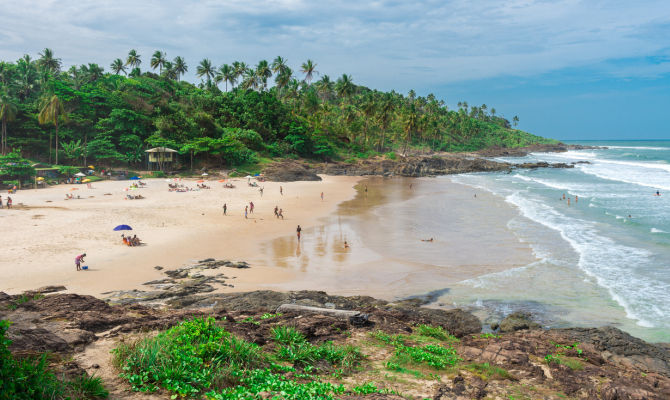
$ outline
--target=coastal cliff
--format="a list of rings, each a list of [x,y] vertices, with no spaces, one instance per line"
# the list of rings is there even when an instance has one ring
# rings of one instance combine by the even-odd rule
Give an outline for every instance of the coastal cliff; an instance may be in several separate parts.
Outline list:
[[[182,321],[211,317],[215,319],[210,328],[226,332],[263,353],[289,361],[272,376],[285,384],[285,399],[299,386],[319,382],[335,391],[320,398],[375,399],[493,399],[497,398],[662,399],[670,398],[670,349],[667,344],[649,344],[612,327],[581,329],[543,329],[531,321],[533,316],[514,314],[502,321],[497,331],[482,334],[482,324],[476,317],[462,310],[428,308],[425,300],[417,299],[389,302],[365,296],[345,297],[314,291],[287,292],[261,291],[242,293],[209,293],[201,287],[172,297],[188,302],[171,301],[172,306],[147,305],[144,301],[127,301],[114,305],[91,296],[51,293],[65,288],[51,287],[13,296],[0,293],[0,319],[12,321],[7,334],[14,357],[23,357],[50,352],[50,367],[60,376],[72,378],[85,375],[100,377],[114,399],[146,398],[131,391],[154,379],[147,375],[145,383],[119,378],[124,361],[109,355],[111,350],[136,346],[156,336],[156,332],[184,327]],[[300,360],[275,352],[282,348],[274,336],[280,327],[287,327],[304,341],[301,348],[320,349],[348,349],[357,355],[350,368],[338,367],[326,359]],[[164,381],[156,383],[153,398],[169,398],[176,389]],[[220,383],[224,393],[236,384],[238,392],[256,390],[247,380]],[[269,398],[278,393],[269,384],[252,398]],[[203,386],[191,398],[203,398]]]

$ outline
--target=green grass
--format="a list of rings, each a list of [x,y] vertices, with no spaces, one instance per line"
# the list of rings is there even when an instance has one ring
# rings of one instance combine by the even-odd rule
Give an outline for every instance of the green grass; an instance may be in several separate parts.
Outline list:
[[[326,362],[336,368],[337,373],[357,365],[363,357],[360,351],[353,346],[341,346],[328,342],[317,346],[309,343],[301,333],[292,327],[277,326],[271,330],[272,336],[277,345],[272,353],[263,352],[261,348],[231,334],[220,327],[212,317],[182,322],[176,326],[153,337],[145,338],[130,344],[122,344],[114,351],[116,364],[122,371],[121,376],[128,380],[134,390],[148,392],[165,389],[174,397],[218,399],[258,399],[261,393],[283,399],[333,399],[349,392],[344,386],[322,381],[315,373],[320,371],[313,364]],[[293,366],[277,364],[272,360],[289,361],[303,369],[299,371]],[[374,387],[366,385],[351,390],[371,391]],[[273,318],[278,315],[268,314],[265,319]]]
[[[12,301],[13,302],[7,306],[11,310],[15,310],[19,307],[18,306],[27,302],[40,299],[44,297],[44,295],[38,293],[31,296],[29,296],[25,294],[21,294],[19,297]]]
[[[545,356],[545,362],[548,364],[552,364],[552,363],[560,365],[565,365],[574,371],[582,370],[584,369],[584,365],[581,361],[570,358],[562,354],[549,354]]]
[[[453,347],[447,344],[440,343],[418,344],[412,344],[411,342],[416,341],[414,336],[400,335],[389,335],[381,331],[377,331],[370,334],[373,338],[394,348],[394,355],[386,364],[387,369],[402,372],[413,372],[407,366],[427,366],[436,370],[443,370],[452,367],[461,361]],[[448,333],[435,327],[425,326],[421,326],[416,329],[419,336],[434,338],[437,336],[442,340],[450,341],[451,337]]]
[[[303,334],[293,327],[281,326],[272,328],[271,332],[277,345],[276,355],[278,359],[291,362],[296,366],[312,366],[319,361],[323,360],[327,362],[333,367],[349,371],[357,366],[364,357],[357,347],[346,345],[336,345],[331,342],[327,342],[317,346],[312,344],[307,341]]]
[[[109,394],[102,385],[102,381],[96,377],[89,377],[85,375],[71,381],[60,379],[49,369],[47,353],[37,357],[15,358],[9,350],[10,340],[6,338],[6,333],[10,325],[9,321],[0,320],[0,400],[19,399],[51,399],[55,400],[68,399],[91,400],[107,398]]]
[[[507,370],[496,366],[493,366],[488,363],[474,363],[463,366],[463,368],[470,371],[484,380],[488,380],[492,379],[497,380],[514,379]]]

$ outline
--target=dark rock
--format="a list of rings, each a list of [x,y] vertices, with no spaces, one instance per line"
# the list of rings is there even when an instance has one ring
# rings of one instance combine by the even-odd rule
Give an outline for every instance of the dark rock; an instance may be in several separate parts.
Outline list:
[[[531,329],[536,329],[540,328],[540,325],[532,321],[532,314],[525,312],[515,312],[510,314],[500,322],[500,332],[506,333],[507,332],[512,332],[520,330]]]
[[[159,266],[155,266],[154,269],[159,270],[159,271],[163,269],[163,267]]]
[[[285,160],[268,165],[263,171],[265,178],[270,181],[281,182],[304,181],[318,181],[323,180],[313,170],[303,163]]]
[[[567,335],[577,341],[591,344],[598,350],[604,353],[605,358],[611,358],[621,362],[626,362],[644,370],[654,372],[670,378],[670,351],[667,346],[661,345],[651,344],[634,337],[627,333],[613,327],[603,327],[599,328],[575,328],[556,330]]]
[[[61,286],[45,286],[28,292],[26,293],[39,294],[46,294],[58,292],[67,290],[65,286],[59,285]]]
[[[490,324],[490,328],[493,332],[494,331],[498,330],[500,326],[499,323],[498,323],[495,322]]]

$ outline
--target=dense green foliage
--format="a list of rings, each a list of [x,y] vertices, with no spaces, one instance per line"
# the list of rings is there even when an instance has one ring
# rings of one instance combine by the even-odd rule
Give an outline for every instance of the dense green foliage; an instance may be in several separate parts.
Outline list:
[[[195,69],[202,82],[197,86],[179,79],[189,68],[180,56],[169,62],[164,52],[156,51],[149,63],[155,72],[141,72],[142,56],[132,49],[125,62],[118,58],[111,63],[111,74],[96,64],[73,66],[67,72],[61,71],[61,63],[48,48],[34,61],[28,54],[14,63],[0,62],[0,118],[2,125],[2,151],[21,147],[24,157],[52,162],[81,165],[93,159],[97,163],[142,165],[145,148],[157,146],[166,146],[179,150],[183,165],[194,160],[215,165],[238,165],[256,161],[257,155],[290,157],[331,158],[380,154],[390,150],[406,152],[410,149],[458,151],[478,149],[491,146],[515,147],[548,140],[512,128],[509,122],[484,105],[475,108],[459,102],[459,110],[450,110],[433,95],[418,98],[412,90],[407,97],[394,92],[384,93],[354,84],[351,76],[345,74],[333,82],[326,74],[317,79],[317,64],[310,60],[302,64],[303,81],[296,78],[284,59],[278,56],[271,64],[263,60],[251,68],[241,61],[216,67],[206,58]],[[274,87],[269,81],[274,76]]]
[[[454,347],[449,344],[459,340],[440,328],[427,325],[419,325],[415,330],[415,335],[389,335],[381,331],[372,332],[370,335],[375,339],[394,348],[394,355],[386,364],[386,368],[390,370],[412,374],[418,377],[424,376],[421,372],[408,369],[409,366],[427,366],[435,370],[442,370],[454,366],[461,361]]]
[[[13,151],[3,156],[4,155],[0,155],[0,183],[15,185],[20,181],[31,177],[35,175],[36,171],[31,165],[29,161],[21,157],[18,151]]]
[[[102,385],[100,378],[95,377],[83,376],[71,381],[64,381],[58,378],[48,367],[46,354],[36,358],[32,357],[19,359],[14,357],[9,350],[10,340],[5,336],[10,325],[8,321],[0,320],[0,400],[55,399],[93,399],[108,398],[108,393]]]
[[[329,342],[319,346],[310,344],[295,328],[279,326],[272,329],[277,346],[274,352],[264,352],[256,345],[238,338],[216,324],[212,317],[205,319],[195,319],[184,322],[153,337],[146,338],[132,344],[123,344],[115,350],[116,362],[123,372],[121,376],[128,380],[134,390],[151,392],[163,388],[177,396],[219,399],[258,399],[261,392],[281,394],[283,399],[331,399],[334,395],[346,393],[344,386],[321,381],[315,373],[321,373],[315,363],[325,360],[334,367],[345,369],[353,367],[362,356],[359,350],[350,346],[339,346]],[[374,390],[374,384],[350,389],[356,393]],[[280,360],[290,361],[294,366],[279,365]],[[269,314],[266,320],[275,317]]]

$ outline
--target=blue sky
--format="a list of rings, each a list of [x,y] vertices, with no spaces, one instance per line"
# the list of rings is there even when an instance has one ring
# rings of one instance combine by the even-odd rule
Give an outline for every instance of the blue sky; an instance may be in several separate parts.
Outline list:
[[[670,3],[666,0],[631,1],[609,0],[507,0],[327,1],[275,0],[251,1],[200,1],[150,0],[146,1],[21,0],[3,3],[0,18],[0,60],[15,60],[26,53],[34,56],[45,47],[51,47],[66,66],[94,61],[107,68],[114,58],[124,58],[131,47],[143,54],[143,67],[147,69],[151,52],[163,49],[169,57],[184,56],[191,68],[187,80],[196,81],[193,71],[201,58],[209,57],[216,66],[238,60],[253,64],[282,54],[294,69],[309,57],[314,60],[320,73],[336,77],[344,73],[352,75],[355,83],[382,90],[415,91],[421,95],[433,93],[453,107],[462,99],[471,104],[486,104],[508,118],[519,115],[521,129],[560,139],[670,139],[670,125],[666,121],[670,104]]]

